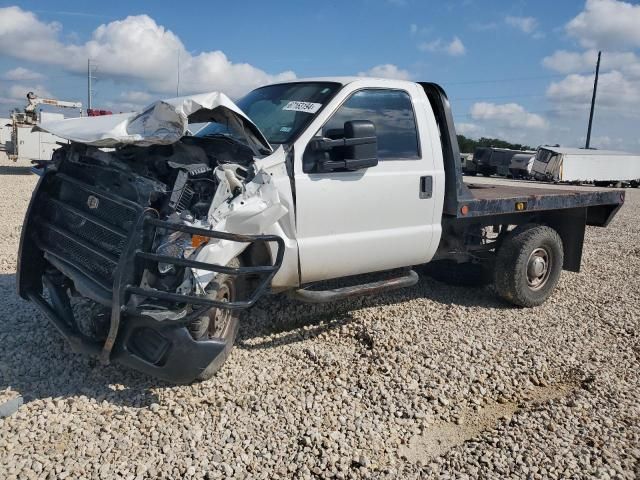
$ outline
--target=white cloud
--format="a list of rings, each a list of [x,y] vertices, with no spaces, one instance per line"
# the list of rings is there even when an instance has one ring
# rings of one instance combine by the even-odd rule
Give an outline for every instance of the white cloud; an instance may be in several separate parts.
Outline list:
[[[499,104],[484,102],[474,103],[470,111],[472,119],[492,122],[501,127],[512,128],[543,129],[548,127],[547,121],[540,115],[528,112],[520,105],[515,103]]]
[[[424,35],[430,32],[432,28],[428,27],[421,27],[414,23],[411,23],[409,27],[409,33],[412,35]]]
[[[150,101],[153,98],[152,95],[147,92],[137,91],[128,91],[120,93],[120,98],[123,102],[127,102],[135,104],[143,104]]]
[[[466,49],[459,37],[455,36],[450,42],[442,41],[442,39],[437,39],[430,42],[424,42],[419,45],[418,48],[423,51],[446,53],[451,56],[461,56],[466,53]]]
[[[640,47],[640,5],[614,0],[587,0],[584,10],[568,23],[565,28],[568,34],[578,40],[582,46],[587,48],[618,49],[629,47]]]
[[[551,82],[546,91],[548,102],[551,108],[550,117],[555,127],[548,132],[557,136],[558,126],[568,127],[568,133],[559,135],[569,144],[584,144],[584,138],[580,139],[576,132],[581,132],[585,127],[593,91],[594,73],[598,50],[603,49],[595,110],[594,133],[598,132],[599,138],[592,141],[596,145],[611,148],[639,150],[635,143],[640,107],[640,54],[637,50],[640,44],[640,5],[616,0],[587,0],[583,11],[565,25],[565,31],[583,47],[585,51],[573,51],[559,50],[543,59],[542,63],[546,68],[567,75],[560,80]],[[563,143],[562,138],[556,139]]]
[[[147,15],[138,15],[100,25],[87,42],[78,44],[63,40],[62,28],[58,23],[43,23],[33,13],[17,7],[0,8],[0,54],[42,63],[58,65],[66,70],[79,73],[85,71],[87,59],[91,58],[98,66],[102,78],[118,78],[142,80],[151,90],[159,92],[174,92],[176,87],[178,56],[180,60],[180,75],[181,93],[211,90],[222,90],[232,96],[238,96],[259,85],[275,81],[295,78],[295,74],[290,71],[272,75],[249,64],[231,62],[222,51],[207,51],[194,55],[187,51],[181,40],[172,32],[159,25]]]
[[[538,24],[537,20],[533,17],[526,17],[506,16],[505,19],[506,24],[519,30],[526,34],[530,34],[534,33],[536,29]]]
[[[616,110],[621,113],[633,113],[635,107],[640,106],[640,84],[630,81],[620,72],[616,70],[600,75],[596,100],[597,106]],[[548,98],[554,101],[558,108],[571,107],[581,107],[586,108],[590,105],[593,88],[593,75],[571,74],[560,81],[551,83],[546,92]]]
[[[456,129],[457,133],[464,135],[468,137],[474,137],[476,138],[480,136],[482,131],[483,131],[482,127],[472,123],[458,122],[460,123],[456,123]]]
[[[594,71],[597,59],[597,50],[589,50],[582,52],[573,52],[562,50],[558,50],[551,55],[543,59],[542,63],[545,67],[563,74],[589,72]],[[618,70],[631,76],[640,78],[640,57],[633,52],[603,52],[601,62],[601,71]]]
[[[44,77],[39,73],[22,67],[18,67],[13,69],[9,70],[3,74],[1,78],[5,80],[14,81],[25,81],[38,80]]]
[[[455,36],[451,43],[447,44],[446,50],[449,55],[456,56],[464,55],[466,51],[465,47],[461,40]]]
[[[26,96],[28,92],[33,92],[39,97],[47,98],[51,98],[54,96],[43,85],[37,84],[14,84],[6,89],[6,94],[9,99],[16,100],[21,100],[26,105],[27,101]]]
[[[596,148],[619,149],[626,149],[626,143],[624,139],[620,137],[613,137],[606,135],[602,135],[600,136],[595,136],[591,138],[590,143],[591,146]],[[587,136],[583,136],[578,138],[578,143],[584,144]]]
[[[393,64],[382,64],[373,67],[367,71],[358,73],[359,76],[368,76],[372,77],[393,79],[406,80],[410,80],[412,76],[410,72],[406,70],[400,68]]]

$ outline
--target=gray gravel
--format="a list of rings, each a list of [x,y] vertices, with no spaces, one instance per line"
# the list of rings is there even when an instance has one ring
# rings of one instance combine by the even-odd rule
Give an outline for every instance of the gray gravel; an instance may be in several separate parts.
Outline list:
[[[558,291],[545,306],[534,309],[515,309],[497,299],[490,288],[451,288],[424,277],[416,287],[375,298],[360,299],[333,306],[310,307],[276,297],[263,300],[243,322],[239,342],[221,372],[209,382],[188,386],[169,386],[117,366],[102,367],[93,360],[74,354],[35,308],[15,296],[15,255],[20,225],[35,178],[29,176],[1,175],[0,298],[0,393],[23,396],[25,402],[14,415],[0,420],[0,478],[320,478],[638,478],[640,474],[640,221],[640,190],[628,190],[628,202],[609,229],[588,228],[582,274],[564,273]]]

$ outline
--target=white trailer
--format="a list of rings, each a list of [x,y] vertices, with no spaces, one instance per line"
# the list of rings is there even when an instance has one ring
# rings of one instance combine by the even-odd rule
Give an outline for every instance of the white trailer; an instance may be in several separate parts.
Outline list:
[[[626,152],[543,146],[537,150],[532,171],[533,176],[538,180],[560,182],[583,183],[593,183],[598,185],[617,184],[615,183],[629,184],[636,187],[640,184],[640,155]]]

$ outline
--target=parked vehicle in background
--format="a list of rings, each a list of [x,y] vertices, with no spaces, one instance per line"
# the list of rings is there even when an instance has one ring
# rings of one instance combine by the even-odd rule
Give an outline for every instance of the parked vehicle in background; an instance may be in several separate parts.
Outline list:
[[[22,111],[16,110],[11,113],[10,123],[5,124],[10,133],[9,138],[3,141],[0,149],[4,151],[9,164],[17,166],[31,166],[32,160],[50,160],[54,151],[62,144],[68,144],[68,141],[46,132],[40,131],[36,128],[41,122],[46,122],[64,118],[63,113],[37,111],[39,106],[50,106],[58,108],[76,109],[82,115],[82,103],[37,97],[32,91],[26,94],[27,104]]]
[[[536,180],[557,182],[580,183],[592,183],[598,186],[605,186],[617,184],[636,187],[640,184],[640,155],[626,152],[544,146],[539,148],[536,153],[532,171],[533,176]]]
[[[16,282],[20,296],[35,303],[78,351],[98,356],[105,364],[114,361],[176,383],[210,378],[227,358],[238,333],[241,309],[251,307],[265,292],[286,292],[302,302],[321,303],[413,285],[419,280],[412,266],[435,262],[446,272],[465,262],[492,273],[497,293],[514,305],[530,307],[542,304],[554,291],[563,270],[579,272],[586,225],[606,226],[624,202],[624,192],[528,188],[524,186],[468,185],[463,182],[457,138],[449,102],[443,89],[436,84],[360,77],[339,77],[279,83],[260,87],[236,103],[218,92],[155,102],[140,113],[61,120],[42,127],[71,141],[36,169],[41,176],[28,209],[22,231]],[[194,135],[188,135],[188,123],[208,123]],[[360,284],[339,283],[345,276]]]
[[[475,149],[473,160],[476,165],[477,171],[483,175],[487,176],[496,174],[505,177],[509,175],[509,170],[513,156],[519,154],[528,154],[532,157],[536,151],[528,151],[491,147],[479,147]]]
[[[512,156],[511,161],[509,167],[509,176],[513,178],[520,179],[525,179],[530,178],[532,171],[534,161],[535,157],[535,154],[525,153],[519,153]]]
[[[475,166],[476,172],[482,175],[488,176],[496,173],[496,169],[492,167],[490,162],[493,149],[490,147],[477,147],[474,152],[472,161]]]
[[[462,169],[463,174],[472,176],[476,175],[477,171],[476,165],[473,161],[473,153],[461,153],[460,155],[461,159],[461,163]]]

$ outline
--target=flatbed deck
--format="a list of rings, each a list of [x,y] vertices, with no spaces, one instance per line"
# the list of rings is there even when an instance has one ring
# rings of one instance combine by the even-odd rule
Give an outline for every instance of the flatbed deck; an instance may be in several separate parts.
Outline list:
[[[510,185],[470,183],[466,185],[471,194],[472,198],[459,201],[457,218],[469,218],[519,213],[581,208],[602,207],[610,213],[615,212],[624,202],[625,195],[623,191],[615,190],[593,189],[592,191],[567,188],[541,188],[524,185]]]

